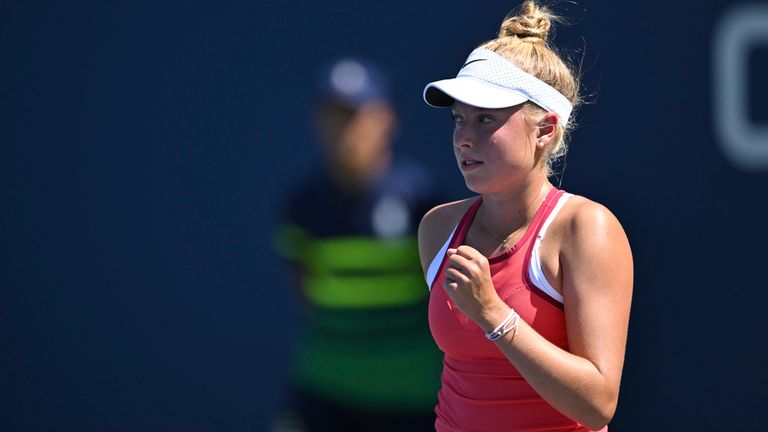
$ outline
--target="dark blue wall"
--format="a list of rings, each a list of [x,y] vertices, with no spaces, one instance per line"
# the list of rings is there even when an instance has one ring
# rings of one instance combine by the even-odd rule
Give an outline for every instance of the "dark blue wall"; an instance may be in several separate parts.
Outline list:
[[[0,3],[0,247],[0,431],[128,430],[262,430],[281,393],[294,315],[283,269],[268,241],[277,203],[298,172],[318,162],[308,125],[315,66],[338,54],[362,54],[387,66],[394,73],[396,104],[402,115],[397,148],[427,162],[455,198],[467,195],[451,157],[449,115],[421,103],[421,90],[427,81],[452,76],[474,45],[493,36],[499,21],[514,3],[438,1],[287,1],[271,4],[239,0],[227,2],[54,2],[4,1]],[[768,166],[743,169],[729,161],[714,128],[713,39],[724,16],[743,1],[608,3],[561,6],[575,23],[557,31],[559,45],[582,52],[584,81],[591,102],[580,111],[562,186],[606,204],[620,217],[634,246],[636,283],[622,393],[612,430],[761,430],[760,408],[768,397],[768,359],[763,348],[768,264],[765,189],[768,185]],[[768,38],[749,49],[746,83],[751,124],[765,128],[768,121],[768,89],[762,79],[768,69]]]

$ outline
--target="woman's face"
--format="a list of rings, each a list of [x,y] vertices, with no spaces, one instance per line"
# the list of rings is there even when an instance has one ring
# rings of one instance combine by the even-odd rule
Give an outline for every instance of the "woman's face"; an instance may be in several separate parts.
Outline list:
[[[484,109],[475,107],[456,101],[452,108],[455,124],[453,136],[453,148],[461,172],[469,189],[479,194],[493,194],[516,189],[539,169],[543,170],[543,165],[540,161],[541,153],[536,144],[536,129],[532,127],[523,112],[522,105],[499,109]]]

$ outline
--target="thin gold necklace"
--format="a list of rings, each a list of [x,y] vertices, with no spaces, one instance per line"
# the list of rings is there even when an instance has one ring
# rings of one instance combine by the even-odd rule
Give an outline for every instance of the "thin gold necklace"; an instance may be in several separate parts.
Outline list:
[[[497,239],[502,242],[501,246],[503,252],[509,248],[509,240],[511,236],[519,231],[527,228],[532,221],[532,219],[528,221],[520,228],[512,232],[503,238],[496,233],[488,222],[484,211],[481,215],[484,222],[487,227],[493,236]],[[539,197],[541,194],[539,192]]]
[[[509,237],[513,234],[520,230],[518,229],[511,233],[504,238],[498,235],[492,228],[488,222],[484,213],[484,211],[481,215],[484,222],[491,233],[495,237],[502,242],[501,246],[503,251],[509,247],[508,241],[509,243]],[[528,224],[524,225],[527,226]]]

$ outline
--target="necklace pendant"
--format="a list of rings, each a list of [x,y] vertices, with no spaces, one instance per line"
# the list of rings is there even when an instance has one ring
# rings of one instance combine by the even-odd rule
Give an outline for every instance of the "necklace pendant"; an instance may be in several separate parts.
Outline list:
[[[508,239],[504,239],[502,243],[502,247],[503,249],[507,249],[508,247]]]

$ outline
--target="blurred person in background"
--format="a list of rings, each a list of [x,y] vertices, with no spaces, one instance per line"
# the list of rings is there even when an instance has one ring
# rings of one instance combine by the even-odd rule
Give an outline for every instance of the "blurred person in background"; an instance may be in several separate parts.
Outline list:
[[[277,251],[291,263],[302,321],[294,351],[291,407],[278,414],[273,430],[340,431],[421,431],[432,430],[442,356],[430,336],[427,320],[428,291],[421,272],[416,235],[417,225],[426,211],[441,200],[434,194],[426,170],[414,162],[394,158],[392,144],[397,118],[389,97],[389,82],[382,69],[365,60],[348,58],[337,61],[322,70],[313,124],[325,156],[324,164],[306,176],[284,205],[276,237]]]

